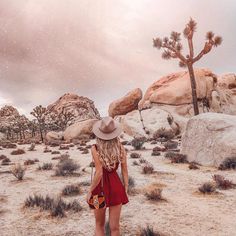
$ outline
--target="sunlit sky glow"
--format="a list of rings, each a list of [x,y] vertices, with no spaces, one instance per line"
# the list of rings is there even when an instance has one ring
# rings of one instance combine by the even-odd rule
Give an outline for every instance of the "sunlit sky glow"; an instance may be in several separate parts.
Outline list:
[[[195,66],[209,68],[219,74],[236,71],[235,49],[236,45],[236,2],[232,0],[221,1],[209,0],[138,0],[134,1],[122,0],[34,0],[0,0],[0,107],[6,104],[12,104],[28,115],[34,106],[41,104],[45,106],[53,102],[63,94],[69,92],[88,97],[92,99],[102,115],[106,115],[108,106],[111,101],[123,95],[132,89],[139,87],[144,91],[149,85],[162,76],[180,69],[176,60],[167,61],[161,60],[161,52],[152,47],[152,38],[156,36],[166,36],[173,30],[181,32],[191,15],[198,23],[198,28],[194,38],[195,52],[199,51],[204,43],[206,31],[212,30],[223,37],[223,45],[214,50]]]

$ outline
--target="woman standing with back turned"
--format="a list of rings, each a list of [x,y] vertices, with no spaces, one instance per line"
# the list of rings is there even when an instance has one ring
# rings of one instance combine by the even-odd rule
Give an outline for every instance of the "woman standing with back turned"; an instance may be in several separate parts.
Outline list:
[[[96,144],[92,146],[91,151],[96,170],[87,196],[87,203],[97,203],[98,208],[94,210],[96,225],[95,236],[104,236],[104,229],[106,208],[109,208],[109,224],[112,236],[120,236],[119,224],[122,205],[123,205],[129,202],[127,195],[128,187],[128,178],[127,159],[126,152],[118,137],[122,131],[120,124],[110,117],[105,117],[95,123],[92,130],[96,137]],[[118,167],[121,163],[121,169],[124,185],[122,183],[116,171]],[[103,196],[103,198],[96,198],[96,196]]]

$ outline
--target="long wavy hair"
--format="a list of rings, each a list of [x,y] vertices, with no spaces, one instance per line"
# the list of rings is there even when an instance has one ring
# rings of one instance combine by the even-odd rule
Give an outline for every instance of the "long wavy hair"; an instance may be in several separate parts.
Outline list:
[[[126,153],[126,152],[123,145],[121,143],[119,137],[109,140],[103,140],[97,137],[96,138],[97,147],[98,149],[99,159],[101,162],[104,168],[105,168],[109,171],[113,170],[116,166],[117,162],[121,162],[121,164],[124,160],[124,157]]]

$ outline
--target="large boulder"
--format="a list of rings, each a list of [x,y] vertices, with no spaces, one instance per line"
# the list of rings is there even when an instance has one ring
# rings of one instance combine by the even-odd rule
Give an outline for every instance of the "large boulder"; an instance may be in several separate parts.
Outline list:
[[[46,136],[46,140],[49,142],[50,142],[56,141],[63,140],[63,132],[60,132],[51,131],[47,132]]]
[[[173,105],[177,106],[178,105],[192,104],[192,94],[190,80],[188,71],[181,71],[183,72],[173,73],[163,77],[157,81],[152,84],[147,90],[142,100],[140,101],[139,106],[141,109],[148,102],[152,103]],[[217,81],[217,77],[210,70],[204,69],[194,69],[197,87],[197,95],[199,99],[211,96],[211,93],[215,88]]]
[[[156,107],[152,107],[151,109],[142,110],[142,111],[135,110],[126,114],[126,115],[121,116],[117,116],[115,119],[119,121],[121,124],[124,132],[129,135],[133,137],[145,136],[146,137],[153,135],[155,131],[162,128],[166,130],[167,131],[172,131],[176,134],[179,128],[179,127],[175,122],[172,117],[171,114],[163,110]],[[172,122],[169,122],[171,118]]]
[[[67,93],[62,96],[55,102],[54,103],[47,106],[47,112],[59,113],[63,110],[67,112],[71,112],[74,116],[75,118],[67,125],[70,125],[78,121],[84,120],[87,119],[95,119],[93,118],[99,119],[100,117],[99,113],[96,107],[95,106],[93,101],[88,98],[83,96],[79,96],[75,94],[74,94]]]
[[[142,92],[140,88],[137,88],[131,91],[121,98],[114,101],[109,105],[109,109],[108,114],[109,112],[109,116],[114,117],[118,115],[124,115],[131,111],[136,109],[138,108],[138,104],[142,97]]]
[[[66,141],[70,141],[74,139],[79,139],[80,137],[85,135],[90,136],[92,135],[92,128],[93,124],[98,120],[96,119],[90,119],[86,120],[78,122],[75,123],[66,128],[66,130],[64,132],[64,138]]]
[[[226,157],[236,156],[236,116],[214,113],[205,113],[191,118],[188,122],[182,139],[181,152],[187,155],[189,161],[194,161],[207,166],[214,166],[218,167]]]

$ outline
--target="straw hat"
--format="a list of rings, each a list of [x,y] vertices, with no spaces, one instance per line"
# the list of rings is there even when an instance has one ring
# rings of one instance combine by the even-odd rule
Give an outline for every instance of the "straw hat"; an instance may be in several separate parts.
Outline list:
[[[115,138],[121,134],[122,130],[122,129],[119,122],[115,121],[112,117],[108,116],[107,116],[98,121],[95,122],[92,129],[93,133],[99,138],[105,140],[110,140]]]

